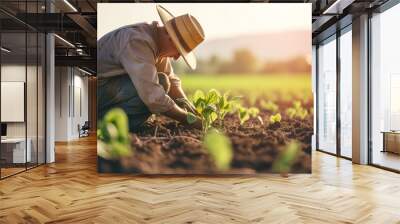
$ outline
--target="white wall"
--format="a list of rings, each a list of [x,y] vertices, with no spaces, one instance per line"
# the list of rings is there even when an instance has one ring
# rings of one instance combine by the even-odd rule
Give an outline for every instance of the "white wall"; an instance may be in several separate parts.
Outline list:
[[[86,120],[88,122],[88,77],[75,68],[69,67],[56,67],[56,75],[55,108],[55,123],[56,127],[55,138],[56,141],[70,141],[79,138],[78,128],[78,124],[82,126]]]
[[[68,94],[69,90],[68,90],[70,82],[70,78],[68,74],[68,67],[56,67],[55,70],[55,141],[68,141],[68,127],[69,129],[68,120],[69,115],[68,110],[69,107],[68,102],[69,98]]]
[[[74,111],[75,109],[74,117],[72,125],[73,129],[71,134],[74,136],[78,136],[78,130],[77,128],[78,124],[83,125],[85,121],[88,121],[88,77],[86,76],[80,76],[83,74],[81,73],[80,72],[78,76],[75,72],[74,79],[74,95],[75,102]]]

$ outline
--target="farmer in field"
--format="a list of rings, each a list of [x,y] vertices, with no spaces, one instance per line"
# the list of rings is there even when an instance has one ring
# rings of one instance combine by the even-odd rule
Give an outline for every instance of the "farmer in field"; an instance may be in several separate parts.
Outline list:
[[[115,107],[121,108],[128,114],[130,131],[137,130],[148,118],[152,114],[162,114],[187,125],[187,112],[194,112],[194,108],[189,102],[181,86],[180,80],[174,73],[170,61],[171,57],[176,60],[181,56],[191,69],[196,69],[196,60],[192,51],[196,47],[204,40],[204,32],[197,20],[192,16],[187,14],[175,17],[164,8],[158,5],[157,10],[164,26],[160,26],[155,20],[152,24],[141,23],[125,26],[106,34],[98,42],[97,60],[98,64],[98,119],[102,119],[106,112]],[[195,123],[190,125],[201,129],[201,120],[197,119]]]

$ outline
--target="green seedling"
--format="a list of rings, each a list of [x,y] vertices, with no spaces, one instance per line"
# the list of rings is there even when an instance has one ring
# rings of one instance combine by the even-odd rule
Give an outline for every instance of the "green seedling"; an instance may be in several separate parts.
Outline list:
[[[251,117],[256,117],[259,113],[259,109],[255,107],[252,107],[248,108],[248,111]]]
[[[260,105],[263,109],[267,110],[273,113],[276,113],[277,112],[279,108],[278,105],[271,101],[270,100],[266,102],[263,100],[261,100]]]
[[[302,108],[303,109],[298,110],[296,115],[299,119],[304,120],[308,115],[308,111],[306,109]]]
[[[289,108],[286,110],[286,114],[290,117],[289,118],[293,119],[294,118],[296,114],[296,110],[293,108]]]
[[[228,113],[233,113],[237,111],[241,126],[248,120],[252,117],[257,117],[259,113],[259,109],[255,107],[246,108],[241,106],[239,102],[240,97],[233,97],[228,94],[230,93],[220,94],[216,89],[212,89],[206,93],[198,89],[194,94],[192,98],[192,102],[198,113],[202,119],[203,125],[203,133],[206,133],[207,130],[212,127],[214,122],[218,121],[220,128],[222,125],[223,120]],[[187,122],[195,122],[193,114],[189,114],[187,118]],[[261,123],[263,123],[262,120],[261,118]]]
[[[212,124],[216,121],[217,117],[216,109],[215,105],[209,104],[211,105],[205,105],[205,108],[203,109],[201,114],[203,119],[202,118],[203,124],[203,129],[204,127],[203,133],[205,133],[208,129],[212,127]]]
[[[132,150],[130,144],[128,122],[128,117],[122,109],[118,108],[115,108],[107,112],[103,119],[99,124],[99,129],[97,130],[98,144],[98,155],[106,159],[117,159],[121,157],[128,156],[132,155]]]
[[[273,168],[274,172],[285,173],[286,173],[290,172],[291,168],[296,161],[301,151],[301,149],[300,144],[296,141],[292,141],[283,149],[285,150],[281,151],[273,165]]]
[[[238,115],[240,122],[241,125],[245,124],[243,123],[246,122],[250,117],[250,116],[246,108],[242,107],[239,107],[238,110]]]
[[[271,115],[269,120],[271,124],[280,123],[282,118],[280,113],[278,113],[274,115]]]
[[[216,91],[210,92],[206,94],[202,91],[198,90],[194,93],[193,97],[192,102],[197,112],[201,118],[202,119],[203,133],[204,133],[211,127],[213,122],[217,119],[216,107],[215,104],[217,103],[218,97]],[[187,118],[188,121],[195,122],[192,118],[193,114],[189,114]]]
[[[293,104],[293,109],[294,107],[297,111],[297,109],[301,109],[302,106],[301,101],[294,101]]]
[[[298,118],[302,120],[303,120],[308,116],[308,112],[304,107],[303,109],[302,105],[300,101],[296,101],[293,103],[293,107],[289,108],[286,110],[286,114],[292,119],[294,118]]]
[[[257,117],[259,113],[259,109],[255,107],[246,108],[241,106],[239,106],[238,109],[238,116],[240,121],[240,125],[242,125],[252,117]]]
[[[227,92],[222,95],[219,94],[218,101],[216,105],[217,120],[219,121],[219,125],[222,126],[222,122],[225,117],[228,113],[234,113],[239,104],[238,100],[239,102],[240,97],[236,96],[237,97],[231,97],[229,94],[229,92]]]
[[[212,127],[213,123],[218,120],[221,127],[224,117],[229,113],[233,113],[236,109],[238,97],[233,97],[229,96],[229,92],[222,95],[215,89],[212,89],[206,93],[198,89],[194,94],[192,98],[192,102],[198,114],[201,118],[203,123],[203,133],[205,133],[208,129]],[[188,122],[195,122],[193,115],[189,113],[187,118]]]
[[[203,141],[203,145],[212,158],[218,170],[224,171],[229,169],[233,156],[232,144],[231,143],[229,139],[229,138],[219,131],[215,129],[210,129],[206,134]]]

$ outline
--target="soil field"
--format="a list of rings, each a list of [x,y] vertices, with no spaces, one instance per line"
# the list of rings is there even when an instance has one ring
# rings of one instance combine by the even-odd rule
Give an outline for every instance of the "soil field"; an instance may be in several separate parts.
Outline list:
[[[138,133],[131,133],[131,144],[135,150],[133,156],[112,161],[99,158],[99,172],[119,172],[145,174],[239,174],[274,173],[273,165],[280,153],[290,141],[295,140],[299,143],[301,150],[290,169],[290,173],[311,173],[311,139],[313,132],[313,120],[312,111],[305,119],[291,118],[283,112],[291,106],[291,102],[281,101],[277,102],[283,118],[280,123],[270,124],[269,119],[272,113],[262,108],[258,99],[254,105],[260,109],[259,115],[262,119],[263,123],[258,119],[252,118],[241,126],[236,113],[227,115],[220,128],[231,141],[233,150],[233,158],[229,170],[221,172],[216,167],[211,157],[202,145],[202,132],[182,125],[166,117],[158,116],[148,121]],[[313,105],[311,99],[303,103],[303,107],[309,111]]]

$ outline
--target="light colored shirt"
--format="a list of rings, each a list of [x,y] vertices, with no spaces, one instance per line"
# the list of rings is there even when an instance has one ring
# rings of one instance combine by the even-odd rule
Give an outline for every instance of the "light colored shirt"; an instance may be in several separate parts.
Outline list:
[[[157,22],[153,22],[152,24],[144,23],[135,24],[122,27],[108,33],[97,41],[98,50],[97,55],[98,78],[101,79],[119,75],[128,74],[141,99],[152,113],[162,113],[171,109],[175,103],[166,93],[162,86],[158,82],[158,77],[157,72],[163,72],[168,75],[172,86],[180,86],[180,79],[174,73],[169,58],[165,57],[158,57],[158,48],[156,42],[157,28]]]

